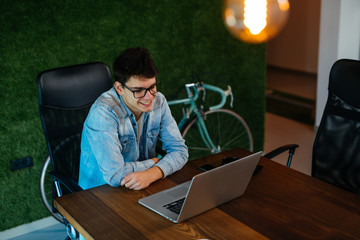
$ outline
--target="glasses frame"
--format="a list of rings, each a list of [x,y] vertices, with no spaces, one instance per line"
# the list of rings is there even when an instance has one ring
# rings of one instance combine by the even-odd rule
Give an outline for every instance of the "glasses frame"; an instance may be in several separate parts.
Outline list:
[[[157,91],[158,93],[157,88],[155,93],[150,92],[152,91],[150,90],[155,87],[156,89],[160,84],[160,82],[155,82],[153,85],[148,88],[144,89],[146,88],[139,88],[136,90],[134,90],[130,89],[124,82],[122,85],[131,92],[132,92],[134,98],[139,99],[145,97],[145,95],[146,95],[148,91],[151,95],[156,96]],[[145,90],[144,95],[141,97],[136,97],[135,94],[137,91],[142,91]]]

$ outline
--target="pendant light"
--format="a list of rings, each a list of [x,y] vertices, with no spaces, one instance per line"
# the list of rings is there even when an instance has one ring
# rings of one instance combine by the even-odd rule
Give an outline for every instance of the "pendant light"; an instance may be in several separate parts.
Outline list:
[[[284,27],[288,19],[290,6],[288,0],[224,0],[223,18],[225,26],[231,34],[242,41],[255,44],[262,43],[276,36]]]

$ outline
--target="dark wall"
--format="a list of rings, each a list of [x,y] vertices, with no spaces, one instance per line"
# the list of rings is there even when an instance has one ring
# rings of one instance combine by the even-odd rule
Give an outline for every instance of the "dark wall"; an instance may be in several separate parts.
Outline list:
[[[202,75],[201,81],[225,88],[227,84],[232,84],[234,95],[234,110],[244,117],[253,132],[256,150],[262,149],[264,132],[265,88],[265,45],[249,45],[238,41],[227,32],[222,22],[221,16],[222,0],[199,1],[195,0],[172,1],[168,0],[129,1],[109,0],[100,1],[90,0],[77,1],[73,0],[56,1],[48,0],[38,1],[2,0],[0,10],[0,100],[1,104],[0,111],[0,231],[25,223],[48,216],[39,196],[38,181],[40,170],[47,153],[39,116],[36,83],[36,77],[39,72],[50,68],[95,61],[102,61],[111,66],[113,60],[122,50],[129,47],[144,46],[150,50],[160,70],[161,90],[169,100],[184,96],[184,83],[196,80],[195,76]],[[35,163],[33,167],[11,172],[10,167],[11,160],[31,155]]]

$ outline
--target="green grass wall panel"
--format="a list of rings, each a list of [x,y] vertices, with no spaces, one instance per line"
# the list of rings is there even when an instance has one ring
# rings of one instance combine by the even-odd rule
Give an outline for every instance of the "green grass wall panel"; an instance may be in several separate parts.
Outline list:
[[[150,50],[160,70],[161,90],[169,99],[185,97],[184,83],[199,80],[225,88],[230,83],[234,93],[234,110],[244,117],[253,132],[256,150],[261,150],[263,146],[265,99],[265,45],[249,45],[236,40],[226,31],[221,18],[222,0],[199,1],[195,0],[172,1],[168,0],[129,1],[107,0],[102,1],[88,0],[66,0],[62,1],[48,0],[39,1],[31,0],[0,0],[0,47],[1,51],[0,60],[0,132],[0,231],[49,216],[40,200],[38,185],[39,173],[47,152],[38,111],[38,100],[36,84],[36,77],[39,72],[50,68],[95,61],[102,61],[111,66],[114,59],[122,50],[129,47],[144,46]],[[10,172],[10,160],[32,155],[34,162],[34,167]],[[217,99],[209,95],[208,100]]]

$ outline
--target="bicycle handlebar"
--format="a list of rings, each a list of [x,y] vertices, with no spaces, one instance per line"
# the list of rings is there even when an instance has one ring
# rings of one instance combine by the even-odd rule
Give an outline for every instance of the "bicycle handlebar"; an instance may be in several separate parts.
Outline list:
[[[225,105],[227,96],[231,95],[231,99],[230,104],[232,108],[233,101],[233,97],[231,87],[229,84],[227,90],[224,90],[218,87],[211,85],[206,84],[202,84],[201,87],[205,88],[203,89],[208,89],[212,91],[217,92],[221,95],[221,101],[219,104],[209,107],[210,110],[213,110],[221,108]]]
[[[190,103],[192,98],[195,102],[196,101],[199,95],[199,91],[207,89],[212,91],[217,92],[221,95],[221,100],[219,104],[209,107],[210,110],[213,110],[221,108],[225,105],[227,96],[229,96],[230,94],[231,99],[230,104],[231,108],[233,104],[233,96],[231,88],[228,84],[228,88],[225,90],[215,86],[203,83],[190,83],[185,85],[186,90],[189,98],[186,99],[174,100],[168,102],[169,105],[173,105],[183,103],[181,104],[186,104]],[[194,89],[194,93],[189,89]]]

